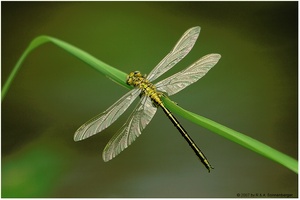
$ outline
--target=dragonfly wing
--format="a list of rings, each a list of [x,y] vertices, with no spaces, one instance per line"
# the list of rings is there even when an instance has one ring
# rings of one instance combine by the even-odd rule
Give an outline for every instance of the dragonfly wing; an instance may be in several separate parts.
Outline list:
[[[182,59],[187,55],[192,48],[196,41],[200,32],[200,27],[197,26],[190,29],[186,31],[169,54],[167,54],[161,62],[151,71],[147,77],[148,80],[151,81],[155,80],[157,78],[170,69]]]
[[[141,133],[141,132],[147,125],[149,123],[156,112],[157,108],[153,106],[153,105],[150,98],[146,96],[143,96],[140,101],[139,103],[130,116],[126,122],[114,136],[113,136],[104,149],[103,154],[103,160],[106,162],[112,159],[131,144]]]
[[[158,91],[164,92],[168,94],[170,96],[180,91],[198,80],[206,74],[218,61],[221,57],[221,55],[217,54],[210,54],[201,58],[193,64],[187,68],[155,84],[156,87]]]
[[[75,132],[74,139],[76,141],[82,140],[87,138],[103,130],[109,126],[120,116],[124,113],[124,112],[140,93],[139,89],[134,89],[127,93],[111,106],[104,112],[96,116],[88,121],[84,124]]]

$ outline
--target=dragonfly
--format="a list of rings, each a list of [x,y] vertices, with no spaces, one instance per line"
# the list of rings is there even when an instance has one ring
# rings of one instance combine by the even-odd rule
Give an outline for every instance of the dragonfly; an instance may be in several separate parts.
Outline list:
[[[104,148],[102,156],[105,162],[109,161],[119,154],[131,144],[132,144],[150,122],[159,107],[161,107],[164,112],[172,122],[194,151],[209,172],[213,168],[204,154],[197,146],[187,132],[173,115],[166,107],[162,101],[162,97],[170,96],[175,94],[198,80],[202,77],[218,62],[221,57],[219,54],[209,54],[203,57],[185,69],[155,84],[151,83],[156,79],[169,70],[187,55],[194,45],[199,35],[201,28],[197,26],[186,31],[179,40],[174,47],[148,75],[143,75],[138,71],[130,72],[127,77],[126,83],[134,87],[111,106],[107,110],[91,119],[78,128],[74,136],[74,141],[79,141],[90,137],[102,131],[108,127],[119,118],[138,96],[140,97],[139,102],[124,124],[113,136]]]

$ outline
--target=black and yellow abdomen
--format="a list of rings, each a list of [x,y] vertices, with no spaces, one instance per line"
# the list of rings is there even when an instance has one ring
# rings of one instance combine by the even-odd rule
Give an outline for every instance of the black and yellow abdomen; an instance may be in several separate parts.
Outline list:
[[[198,157],[208,170],[209,171],[214,168],[210,165],[210,164],[205,156],[202,152],[197,146],[187,132],[180,124],[176,118],[172,114],[164,105],[161,99],[162,93],[157,91],[155,85],[153,84],[142,75],[139,71],[129,73],[127,79],[127,84],[132,86],[137,87],[142,91],[141,95],[145,95],[150,97],[155,106],[160,106],[168,117],[172,122],[174,126],[178,129],[181,134],[185,139]]]

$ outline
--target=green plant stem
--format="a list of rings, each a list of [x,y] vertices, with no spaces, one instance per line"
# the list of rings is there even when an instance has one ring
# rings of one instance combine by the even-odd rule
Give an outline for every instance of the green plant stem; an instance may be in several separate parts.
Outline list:
[[[97,59],[91,55],[83,51],[76,47],[58,39],[48,36],[39,36],[33,40],[21,56],[20,58],[13,69],[7,80],[2,88],[1,97],[3,102],[4,97],[5,97],[10,86],[20,68],[21,65],[30,52],[41,45],[48,42],[51,42],[59,47],[60,47],[68,52],[77,58],[81,60],[101,73],[115,82],[127,88],[132,88],[125,83],[125,82],[127,74],[117,69],[112,67],[105,63]]]
[[[175,104],[167,98],[162,98],[167,108],[171,111],[187,119],[224,137],[253,151],[281,164],[296,173],[298,173],[298,161],[289,156],[282,153],[250,137],[226,127],[213,121],[206,118],[185,110],[181,108]],[[21,65],[24,60],[32,50],[41,45],[48,42],[51,42],[84,62],[101,73],[115,82],[128,89],[132,88],[126,84],[126,78],[127,74],[117,69],[112,67],[105,63],[97,59],[91,55],[85,52],[74,46],[60,40],[49,36],[39,36],[32,41],[28,47],[24,52],[13,69],[2,89],[2,102]]]

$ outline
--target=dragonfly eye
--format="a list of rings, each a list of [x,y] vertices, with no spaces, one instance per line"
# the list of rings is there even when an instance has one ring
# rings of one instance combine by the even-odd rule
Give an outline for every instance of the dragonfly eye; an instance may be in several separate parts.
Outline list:
[[[134,76],[137,77],[141,77],[142,76],[140,72],[141,71],[134,71]]]
[[[136,79],[136,77],[139,77],[140,72],[138,71],[132,71],[134,72],[130,72],[127,76],[127,81],[125,82],[129,85],[133,85]]]

